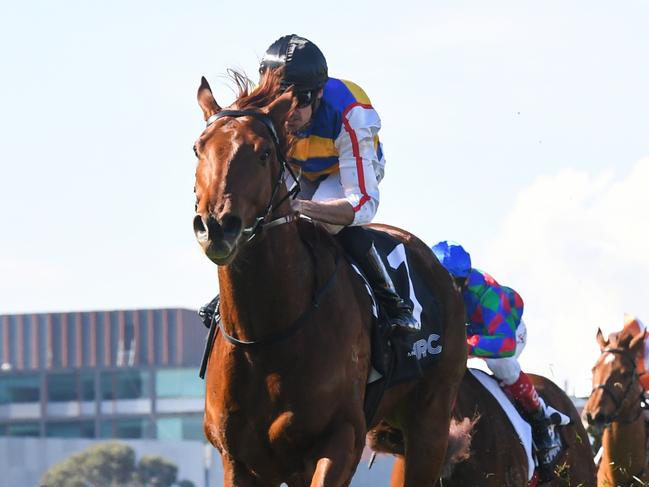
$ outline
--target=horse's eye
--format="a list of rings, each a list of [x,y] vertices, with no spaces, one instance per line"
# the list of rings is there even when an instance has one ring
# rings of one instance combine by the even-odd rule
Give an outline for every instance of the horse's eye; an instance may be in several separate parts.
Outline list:
[[[269,149],[265,149],[260,156],[260,160],[265,162],[266,161],[267,161],[270,156],[271,152],[271,150]]]

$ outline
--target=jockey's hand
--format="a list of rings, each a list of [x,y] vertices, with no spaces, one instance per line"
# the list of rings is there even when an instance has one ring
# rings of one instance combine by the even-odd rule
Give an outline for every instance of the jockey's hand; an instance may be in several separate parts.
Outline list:
[[[302,204],[303,200],[297,199],[291,199],[290,204],[292,209],[295,213],[299,214],[303,213],[302,210],[303,206]]]
[[[291,201],[291,205],[293,210],[316,221],[336,225],[349,225],[353,222],[355,213],[353,208],[349,202],[343,198],[324,201],[316,201],[296,199]]]

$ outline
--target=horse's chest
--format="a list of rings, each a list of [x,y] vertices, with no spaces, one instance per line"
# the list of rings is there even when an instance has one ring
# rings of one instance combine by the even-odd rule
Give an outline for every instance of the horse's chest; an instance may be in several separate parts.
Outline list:
[[[219,439],[218,443],[233,457],[260,470],[268,468],[289,471],[299,468],[291,464],[291,458],[302,458],[306,449],[327,430],[334,416],[340,413],[341,408],[362,408],[362,384],[351,383],[348,379],[350,367],[328,365],[317,367],[312,363],[315,359],[307,354],[296,357],[288,368],[285,362],[277,363],[267,360],[256,363],[245,360],[245,354],[233,354],[230,362],[222,364],[220,380],[221,386],[219,394],[207,399],[208,404],[213,400]]]
[[[322,399],[317,387],[298,387],[275,374],[267,374],[262,381],[249,382],[237,391],[232,391],[228,399],[223,402],[221,412],[222,421],[221,435],[224,446],[231,451],[236,451],[243,454],[250,444],[265,445],[269,451],[280,453],[287,450],[300,447],[306,440],[324,427],[329,416],[327,410],[322,408]]]
[[[264,409],[260,407],[257,411],[249,408],[236,411],[226,411],[222,425],[221,436],[221,444],[231,457],[235,458],[259,472],[264,472],[268,474],[281,472],[288,473],[299,470],[302,464],[295,459],[300,458],[305,446],[311,443],[314,437],[318,437],[313,422],[297,411],[284,408],[284,410]]]

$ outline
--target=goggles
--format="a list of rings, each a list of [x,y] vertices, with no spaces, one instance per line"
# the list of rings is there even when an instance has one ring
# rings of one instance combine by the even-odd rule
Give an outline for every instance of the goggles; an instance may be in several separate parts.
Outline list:
[[[297,108],[304,108],[312,104],[314,97],[314,91],[303,91],[296,93],[297,103]]]

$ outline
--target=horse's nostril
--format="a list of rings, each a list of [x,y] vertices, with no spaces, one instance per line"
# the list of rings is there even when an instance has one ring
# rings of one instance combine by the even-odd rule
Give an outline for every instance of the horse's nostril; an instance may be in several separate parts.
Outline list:
[[[228,241],[233,241],[239,236],[242,227],[242,223],[239,217],[228,215],[224,217],[221,223],[211,215],[207,216],[195,215],[193,222],[193,227],[196,238],[203,246],[211,243],[220,242],[224,239]]]
[[[230,237],[235,237],[239,235],[242,225],[241,219],[239,217],[232,215],[226,215],[221,222],[221,227],[224,234]]]
[[[203,219],[200,215],[196,215],[193,221],[193,226],[196,238],[200,241],[208,240],[209,236],[208,231]]]

